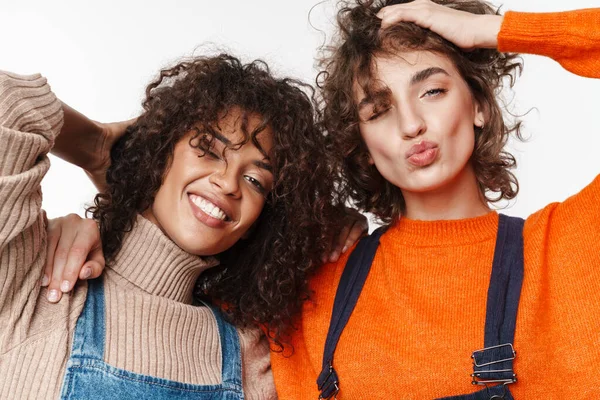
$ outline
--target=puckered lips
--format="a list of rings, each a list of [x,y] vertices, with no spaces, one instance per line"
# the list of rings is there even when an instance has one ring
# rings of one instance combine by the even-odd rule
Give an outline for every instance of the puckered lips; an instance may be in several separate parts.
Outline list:
[[[413,145],[406,154],[406,158],[409,163],[415,166],[419,167],[423,167],[427,166],[431,164],[436,160],[439,150],[439,148],[437,144],[433,142],[423,140],[417,144]]]
[[[232,222],[232,212],[226,202],[218,199],[217,197],[206,194],[200,194],[188,192],[188,196],[193,215],[201,222],[209,227],[218,228],[226,226],[228,223]]]

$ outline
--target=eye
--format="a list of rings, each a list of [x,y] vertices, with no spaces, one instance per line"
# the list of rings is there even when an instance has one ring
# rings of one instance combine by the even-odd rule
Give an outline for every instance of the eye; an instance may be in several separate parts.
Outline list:
[[[205,154],[209,156],[210,158],[215,159],[221,159],[221,157],[213,151],[207,150]]]
[[[390,108],[388,107],[384,109],[373,113],[370,117],[367,118],[367,121],[371,121],[375,120],[387,112]]]
[[[251,176],[246,175],[243,177],[261,193],[265,193],[266,191],[264,187],[259,180]]]
[[[447,92],[448,91],[447,89],[439,88],[435,88],[427,91],[421,96],[424,97],[434,97]]]

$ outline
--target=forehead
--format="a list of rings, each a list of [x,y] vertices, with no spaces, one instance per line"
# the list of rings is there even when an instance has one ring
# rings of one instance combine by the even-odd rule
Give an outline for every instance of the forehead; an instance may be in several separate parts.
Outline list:
[[[238,107],[234,107],[224,112],[219,119],[215,127],[217,132],[223,135],[226,139],[232,143],[239,143],[245,140],[247,135],[251,135],[262,126],[263,122],[262,116],[254,113],[247,112]],[[269,152],[272,146],[273,138],[273,133],[269,124],[256,135],[256,138],[265,152]],[[249,145],[255,147],[250,140],[244,147]]]

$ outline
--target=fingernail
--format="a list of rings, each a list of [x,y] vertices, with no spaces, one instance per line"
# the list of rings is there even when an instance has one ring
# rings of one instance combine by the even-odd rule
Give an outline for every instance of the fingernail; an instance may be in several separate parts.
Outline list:
[[[61,288],[62,293],[68,292],[70,288],[70,284],[69,281],[65,280],[61,283],[60,289]]]
[[[338,258],[338,254],[336,250],[335,252],[334,252],[330,255],[330,259],[328,260],[331,262],[335,262]]]
[[[48,292],[48,301],[53,302],[53,303],[58,301],[59,297],[59,293],[57,290],[53,289]]]
[[[48,275],[44,274],[44,275],[41,282],[41,286],[45,287],[46,286],[49,284],[49,279]]]
[[[82,275],[82,279],[87,279],[91,276],[92,272],[92,269],[90,267],[86,267],[83,271]]]
[[[348,246],[344,246],[342,250],[342,253],[344,253],[348,250]]]

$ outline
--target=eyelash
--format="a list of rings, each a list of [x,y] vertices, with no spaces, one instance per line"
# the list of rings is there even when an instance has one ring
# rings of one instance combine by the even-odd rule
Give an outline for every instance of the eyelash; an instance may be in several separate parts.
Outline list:
[[[448,92],[448,90],[443,88],[436,88],[427,91],[421,96],[424,97],[433,97]],[[389,107],[377,113],[372,114],[367,120],[367,121],[371,121],[375,120],[389,110]]]
[[[441,88],[440,88],[437,88],[433,89],[426,91],[422,97],[429,96],[435,96],[446,93],[449,90]]]
[[[251,176],[245,175],[244,174],[244,179],[250,183],[254,188],[262,194],[266,194],[266,190],[259,180]],[[221,160],[222,158],[214,152],[207,150],[204,154],[216,160]],[[198,157],[202,157],[204,155],[198,155]]]
[[[368,121],[372,121],[376,119],[382,115],[390,109],[389,107],[377,113],[372,114],[367,120]]]
[[[261,185],[260,181],[253,177],[246,175],[243,177],[260,192],[264,194],[266,191],[262,184]]]
[[[221,157],[215,153],[209,150],[207,150],[206,149],[205,154],[214,159],[219,160],[221,159]],[[198,156],[201,157],[201,155]]]

